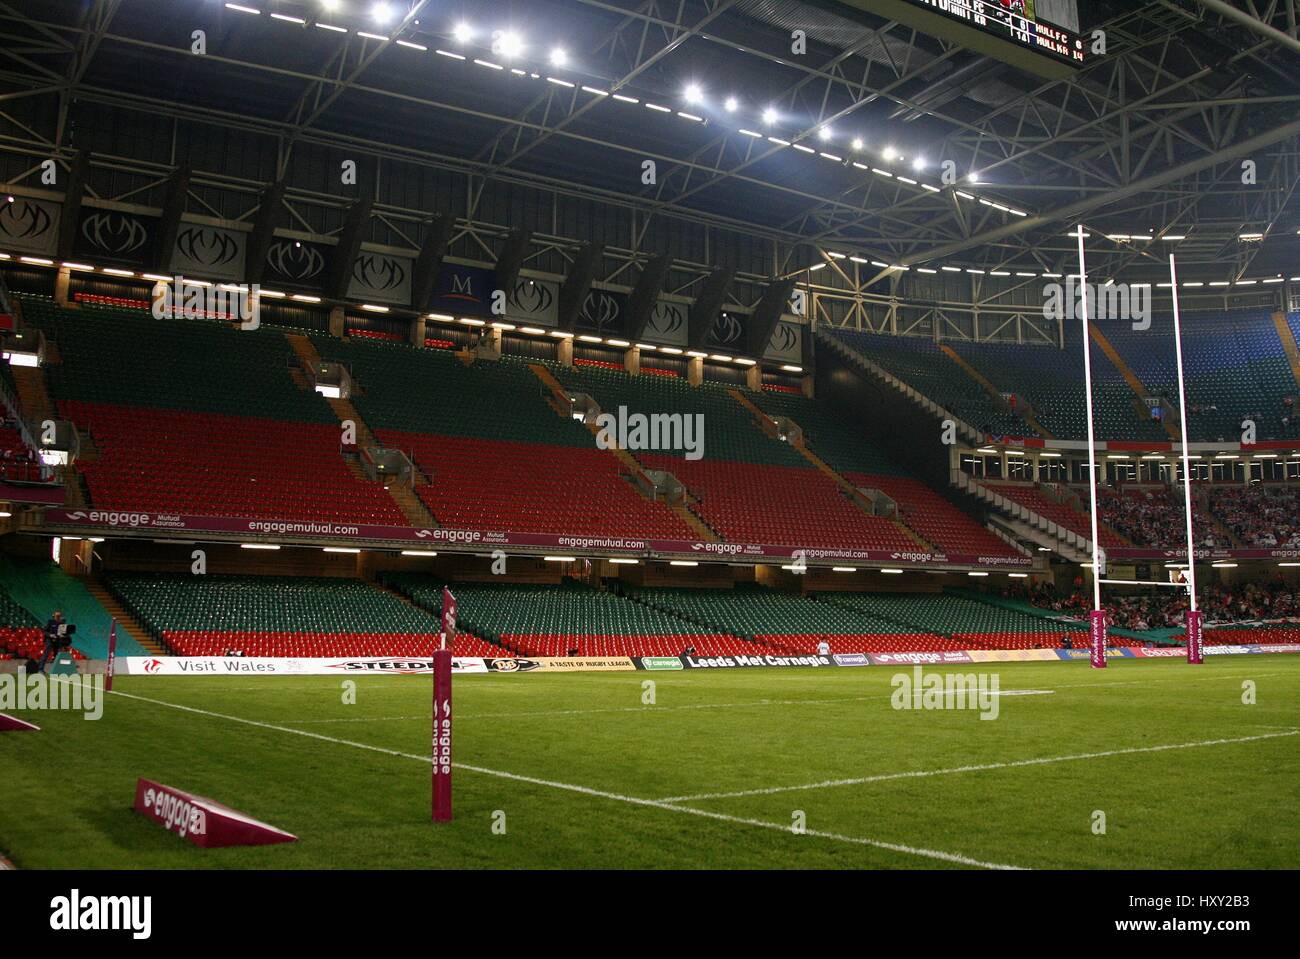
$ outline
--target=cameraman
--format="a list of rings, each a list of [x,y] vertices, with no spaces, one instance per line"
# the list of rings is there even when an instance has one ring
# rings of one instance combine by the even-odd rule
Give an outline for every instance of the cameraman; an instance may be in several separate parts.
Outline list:
[[[63,644],[67,641],[61,633],[64,623],[62,611],[55,610],[44,628],[44,650],[39,666],[39,671],[44,675],[47,663],[55,658]]]

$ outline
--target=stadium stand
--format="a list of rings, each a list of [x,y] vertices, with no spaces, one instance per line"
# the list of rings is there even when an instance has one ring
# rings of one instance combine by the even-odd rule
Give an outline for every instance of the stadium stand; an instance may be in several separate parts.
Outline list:
[[[691,647],[704,656],[763,652],[761,648],[720,630],[712,630],[652,608],[629,601],[613,593],[584,586],[566,578],[559,586],[524,584],[499,585],[456,583],[453,587],[462,624],[488,640],[523,656],[563,657],[572,654],[597,657],[662,655],[675,657]],[[391,575],[387,581],[428,610],[440,610],[442,583],[417,574]]]
[[[343,522],[406,525],[403,514],[381,486],[353,473],[340,453],[338,420],[319,394],[298,389],[288,375],[288,347],[280,333],[267,329],[241,331],[217,322],[157,320],[138,310],[90,306],[63,311],[47,299],[23,297],[25,317],[58,344],[61,361],[46,367],[50,389],[60,412],[93,437],[98,457],[78,463],[95,505],[118,509]]]
[[[790,593],[785,593],[754,584],[739,584],[732,590],[707,590],[661,587],[628,589],[628,595],[638,602],[717,629],[732,628],[752,641],[786,651],[813,653],[824,639],[833,653],[960,649],[949,640],[921,628]]]
[[[357,580],[304,577],[114,573],[105,582],[124,607],[141,620],[168,649],[177,655],[218,656],[233,652],[248,656],[427,656],[437,647],[439,624],[429,613],[386,591]]]

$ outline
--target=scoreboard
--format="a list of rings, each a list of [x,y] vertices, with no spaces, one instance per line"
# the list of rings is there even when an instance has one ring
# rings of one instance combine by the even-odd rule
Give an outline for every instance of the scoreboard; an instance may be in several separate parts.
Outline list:
[[[1075,0],[836,0],[835,6],[890,19],[1049,78],[1067,76],[1086,61],[1088,45],[1078,31],[1078,18]],[[1050,12],[1056,22],[1050,22],[1045,15]]]

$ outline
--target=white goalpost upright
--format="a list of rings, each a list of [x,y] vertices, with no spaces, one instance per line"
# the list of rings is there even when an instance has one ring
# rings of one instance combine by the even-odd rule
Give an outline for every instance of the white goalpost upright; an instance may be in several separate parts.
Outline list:
[[[1093,608],[1089,615],[1091,664],[1095,668],[1105,668],[1107,639],[1105,612],[1101,604],[1102,583],[1113,582],[1136,586],[1136,581],[1112,581],[1104,578],[1099,531],[1095,427],[1092,385],[1090,320],[1084,241],[1087,235],[1081,223],[1073,235],[1077,238],[1079,270],[1081,324],[1083,344],[1088,455],[1090,515],[1092,550]],[[1186,619],[1186,655],[1188,664],[1201,664],[1203,660],[1203,614],[1197,607],[1195,556],[1191,491],[1190,456],[1180,308],[1175,255],[1171,254],[1169,266],[1177,370],[1187,561],[1186,589],[1189,595],[1189,608]],[[1150,585],[1175,585],[1150,581]]]
[[[1093,608],[1089,615],[1091,664],[1093,668],[1104,668],[1106,664],[1106,631],[1105,614],[1101,604],[1101,582],[1102,578],[1097,493],[1096,456],[1094,410],[1092,395],[1091,348],[1088,293],[1084,246],[1085,230],[1081,223],[1077,229],[1080,294],[1080,306],[1085,379],[1085,402],[1086,410],[1091,534],[1092,550]]]
[[[1182,461],[1187,559],[1187,586],[1189,597],[1189,609],[1186,619],[1186,654],[1188,664],[1200,664],[1203,660],[1202,644],[1203,638],[1203,614],[1197,609],[1197,600],[1191,487],[1189,437],[1187,423],[1186,399],[1181,331],[1181,320],[1175,255],[1170,254],[1170,283],[1173,314],[1178,382],[1178,394]]]

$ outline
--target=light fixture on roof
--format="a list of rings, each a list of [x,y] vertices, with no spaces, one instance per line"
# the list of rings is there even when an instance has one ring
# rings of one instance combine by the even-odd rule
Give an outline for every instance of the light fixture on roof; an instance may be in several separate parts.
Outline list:
[[[470,42],[474,36],[474,30],[467,22],[458,22],[453,29],[453,37],[458,43],[465,44]]]
[[[576,561],[576,557],[570,556],[544,556],[543,559],[547,562],[555,562],[559,563],[574,562]]]
[[[697,561],[691,560],[673,560],[669,562],[671,566],[688,567],[694,567],[699,565]]]
[[[858,571],[856,567],[846,567],[838,566],[836,567],[832,567],[832,571],[838,573],[854,573]]]
[[[549,58],[550,62],[553,66],[562,67],[567,63],[567,53],[562,47],[556,47],[551,52]]]
[[[342,547],[325,547],[321,550],[326,553],[339,554],[360,554],[361,552],[360,548]]]
[[[735,113],[739,106],[737,98],[733,96],[730,96],[725,99],[724,106],[725,110],[730,113]]]
[[[402,550],[400,555],[404,556],[428,558],[436,557],[438,553],[434,551],[412,550]]]
[[[611,564],[622,565],[635,565],[639,563],[639,559],[632,558],[618,557],[616,558],[611,558],[608,560]]]
[[[684,92],[684,97],[687,103],[696,104],[703,102],[704,96],[703,91],[699,84],[692,82],[687,85]]]
[[[522,39],[515,31],[502,31],[495,35],[494,51],[508,59],[519,55],[525,49]]]
[[[776,123],[778,119],[778,115],[775,109],[770,107],[764,109],[762,116],[763,123],[770,126]]]
[[[926,167],[926,163],[924,157],[918,157],[913,160],[912,166],[914,170],[921,171]]]
[[[245,543],[240,545],[242,549],[257,550],[278,550],[282,547],[277,544],[253,543]]]
[[[377,23],[381,25],[387,24],[392,18],[393,14],[391,5],[383,0],[379,2],[375,3],[371,10],[372,19]]]
[[[833,136],[833,129],[829,126],[823,126],[818,131],[818,138],[823,141],[829,141]]]

